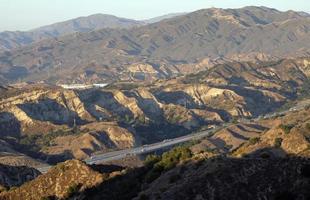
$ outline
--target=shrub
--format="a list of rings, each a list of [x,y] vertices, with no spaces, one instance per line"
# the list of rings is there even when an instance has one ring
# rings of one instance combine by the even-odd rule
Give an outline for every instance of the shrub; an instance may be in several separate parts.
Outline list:
[[[174,183],[182,178],[181,177],[179,174],[174,174],[176,175],[171,175],[169,178],[169,183]]]
[[[8,190],[13,191],[17,189],[19,188],[15,186],[13,186]]]
[[[41,200],[56,200],[56,197],[50,196],[46,196],[48,197],[42,197]]]
[[[309,130],[310,130],[310,123],[307,123],[306,125],[306,129]]]
[[[260,138],[258,137],[254,137],[249,139],[249,143],[250,145],[254,145],[258,143],[259,141],[260,143]]]
[[[270,157],[270,155],[266,152],[264,152],[260,154],[260,157],[264,159],[269,159]]]
[[[289,134],[291,130],[291,129],[295,126],[291,124],[285,125],[282,124],[278,127],[281,128],[284,132],[285,134]]]
[[[148,155],[145,160],[144,163],[146,166],[154,166],[154,164],[155,164],[161,160],[161,157],[156,155]]]
[[[55,167],[58,169],[62,172],[64,172],[66,169],[66,167],[64,163],[60,163]]]
[[[238,124],[238,118],[237,117],[233,117],[231,121],[231,123],[236,124]]]
[[[178,146],[180,147],[176,147],[169,151],[164,153],[161,157],[159,156],[148,156],[145,162],[147,164],[150,166],[154,166],[153,167],[146,176],[145,180],[149,183],[151,182],[160,176],[163,171],[167,171],[175,167],[179,162],[187,159],[192,157],[192,153],[190,149],[188,147],[182,146]]]
[[[279,148],[281,147],[283,139],[281,138],[275,138],[274,145],[274,147]]]
[[[71,197],[75,194],[79,192],[80,186],[79,184],[74,184],[70,186],[67,191],[67,196],[70,197]]]
[[[139,200],[147,200],[150,198],[144,193],[143,193],[139,195]]]
[[[151,170],[150,172],[146,174],[145,179],[146,182],[149,183],[153,182],[154,180],[158,178],[161,174],[162,173],[154,170]]]

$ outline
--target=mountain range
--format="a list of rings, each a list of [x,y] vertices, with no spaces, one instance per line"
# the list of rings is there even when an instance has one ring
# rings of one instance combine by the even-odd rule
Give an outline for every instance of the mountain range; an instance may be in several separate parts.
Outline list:
[[[246,7],[239,9],[219,9],[215,8],[202,10],[168,19],[152,24],[126,29],[114,29],[108,28],[85,33],[77,32],[73,34],[51,39],[44,40],[23,47],[0,53],[0,82],[7,83],[21,81],[43,81],[51,83],[94,82],[109,82],[119,80],[152,80],[160,78],[167,78],[207,69],[216,64],[228,61],[250,61],[273,60],[285,57],[309,56],[310,25],[310,19],[309,15],[293,11],[281,12],[277,10],[264,7]]]
[[[112,15],[100,14],[96,14],[85,17],[81,17],[74,19],[45,26],[41,27],[28,31],[8,31],[0,32],[0,50],[9,50],[27,45],[46,39],[50,39],[70,34],[77,32],[89,32],[106,28],[120,28],[118,29],[126,28],[126,29],[153,23],[180,15],[184,14],[186,13],[176,13],[174,14],[170,14],[158,17],[140,21],[117,17]]]
[[[303,12],[288,11],[284,12],[265,7],[245,7],[238,9],[224,9],[214,8],[199,10],[192,13],[178,13],[144,21],[131,20],[100,14],[67,21],[26,32],[0,33],[1,50],[0,54],[0,200],[99,199],[133,200],[214,199],[310,199],[310,32],[310,15]],[[163,148],[151,154],[145,151],[145,147],[152,147],[153,143],[164,143],[174,138],[206,131],[211,135],[176,146]],[[143,154],[127,153],[125,158],[89,165],[82,160],[95,158],[101,154],[140,146]],[[96,87],[81,89],[67,89],[63,83],[109,83],[103,87]],[[50,166],[48,171],[42,170]]]

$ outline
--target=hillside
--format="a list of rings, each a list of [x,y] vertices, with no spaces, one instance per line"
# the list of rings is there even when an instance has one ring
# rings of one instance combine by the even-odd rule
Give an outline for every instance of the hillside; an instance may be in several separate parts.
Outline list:
[[[0,194],[3,199],[40,199],[44,197],[73,199],[109,199],[122,200],[133,199],[137,200],[146,199],[207,199],[211,198],[218,199],[258,199],[263,197],[267,199],[308,199],[310,194],[308,190],[310,177],[309,140],[310,108],[303,110],[290,112],[285,115],[267,119],[263,119],[249,123],[242,122],[234,124],[216,133],[212,137],[176,147],[160,155],[153,155],[147,156],[142,167],[124,169],[124,167],[98,165],[88,166],[81,162],[74,160],[59,164],[51,169],[45,174],[16,188]],[[227,146],[231,144],[234,148],[223,150],[216,146],[204,145],[213,143],[215,138],[221,139]],[[242,136],[244,140],[238,143],[233,142]],[[58,183],[65,187],[57,188]]]
[[[40,176],[34,180],[26,183],[20,187],[14,189],[0,194],[0,198],[5,200],[8,199],[23,199],[28,200],[32,199],[55,198],[63,199],[69,197],[73,194],[91,187],[95,186],[103,181],[103,175],[93,170],[82,162],[76,160],[72,160],[58,165],[50,170],[45,174]]]
[[[285,59],[274,62],[261,62],[260,64],[248,62],[234,62],[217,65],[208,70],[178,78],[157,81],[151,84],[121,82],[112,84],[102,89],[68,90],[53,86],[37,84],[12,85],[3,89],[0,98],[0,125],[1,139],[10,145],[17,155],[25,155],[52,163],[74,158],[84,159],[97,152],[106,152],[111,150],[128,148],[137,145],[152,143],[187,134],[241,118],[253,118],[276,110],[286,103],[310,95],[308,86],[309,76],[309,58],[300,58],[298,59]],[[242,124],[215,135],[211,138],[216,147],[223,151],[234,149],[249,138],[257,136],[270,127],[269,125]],[[230,142],[225,144],[222,140]]]
[[[32,44],[46,39],[51,39],[74,33],[76,32],[81,33],[89,32],[106,28],[121,29],[127,29],[161,21],[162,20],[167,19],[185,14],[186,13],[177,13],[173,14],[169,14],[141,21],[123,18],[117,17],[112,15],[100,14],[96,14],[84,17],[81,17],[49,25],[44,26],[34,29],[27,31],[8,31],[0,32],[0,51],[8,51],[17,48]]]
[[[285,57],[309,56],[309,16],[294,11],[282,12],[273,9],[262,7],[246,7],[241,9],[208,9],[202,10],[133,29],[104,29],[87,33],[77,33],[55,39],[47,40],[14,50],[0,54],[0,79],[6,82],[27,81],[66,82],[108,82],[118,80],[150,80],[166,78],[207,69],[217,64],[229,61],[248,61],[275,60]]]
[[[123,18],[119,18],[111,15],[98,14],[94,14],[86,17],[81,17],[74,19],[41,27],[28,31],[23,32],[21,31],[6,31],[0,33],[0,50],[9,50],[20,47],[28,45],[46,39],[50,39],[70,34],[77,32],[81,33],[84,32],[89,32],[105,28],[132,28],[132,27],[144,25],[144,23],[137,21]]]
[[[0,164],[0,193],[10,188],[15,187],[21,186],[23,184],[36,178],[40,175],[40,172],[35,169],[21,166],[17,167],[6,165],[4,165]]]

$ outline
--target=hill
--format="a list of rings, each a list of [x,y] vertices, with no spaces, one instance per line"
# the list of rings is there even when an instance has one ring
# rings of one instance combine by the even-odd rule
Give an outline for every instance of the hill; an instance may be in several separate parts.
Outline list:
[[[23,32],[21,31],[6,31],[0,33],[0,50],[9,50],[20,47],[28,45],[46,39],[50,39],[70,34],[77,32],[81,33],[84,32],[89,32],[105,28],[132,28],[132,27],[144,25],[144,23],[137,21],[123,18],[119,18],[115,16],[109,15],[99,14],[95,14],[85,17],[81,17],[74,19],[41,27],[28,31]]]
[[[0,194],[3,199],[41,199],[45,197],[88,199],[111,199],[122,200],[133,199],[137,200],[146,199],[207,199],[211,198],[218,199],[258,199],[262,197],[269,199],[308,199],[310,194],[308,190],[310,174],[309,145],[309,107],[305,110],[293,111],[283,116],[259,120],[246,125],[243,121],[218,132],[214,135],[220,136],[232,134],[229,130],[235,131],[234,137],[247,134],[247,138],[229,151],[223,151],[219,148],[201,147],[206,141],[213,142],[212,138],[208,138],[176,147],[160,155],[151,155],[146,157],[144,166],[137,168],[126,168],[109,166],[87,166],[83,163],[78,161],[69,161],[57,165],[46,174],[40,176],[16,189]],[[58,184],[62,184],[62,188],[53,188]],[[229,140],[222,140],[229,144]],[[259,129],[264,126],[264,130]],[[32,188],[40,188],[35,190]]]
[[[91,32],[97,30],[106,28],[121,29],[127,29],[161,21],[162,20],[171,18],[177,16],[183,15],[185,13],[177,13],[173,14],[169,14],[141,21],[123,18],[117,17],[112,15],[100,14],[96,14],[84,17],[81,17],[49,25],[44,26],[34,29],[27,31],[8,31],[0,32],[0,51],[8,51],[17,48],[32,44],[46,39],[51,39],[78,32],[79,33]]]
[[[15,166],[4,165],[0,164],[0,193],[7,190],[7,189],[15,187],[18,187],[25,183],[34,179],[40,175],[40,172],[33,168],[30,168],[22,166],[17,167]]]
[[[66,82],[108,82],[118,80],[151,80],[176,76],[207,69],[217,64],[229,61],[248,61],[275,60],[285,57],[307,56],[309,47],[309,17],[294,11],[282,12],[270,8],[258,7],[246,7],[241,9],[207,9],[198,11],[152,24],[132,29],[104,29],[87,33],[77,33],[55,39],[47,40],[14,50],[0,54],[0,74],[6,82],[27,81]]]
[[[50,170],[45,174],[40,176],[34,180],[26,183],[20,187],[0,194],[0,199],[23,199],[28,200],[32,199],[55,198],[67,198],[74,194],[87,188],[95,186],[103,181],[103,175],[93,170],[82,162],[76,160],[72,160],[58,165]]]
[[[305,97],[309,97],[309,58],[300,58],[298,59],[285,59],[273,62],[252,63],[248,62],[234,62],[216,65],[208,70],[182,77],[165,80],[159,80],[151,84],[120,82],[112,84],[102,89],[69,90],[54,86],[37,84],[13,85],[6,87],[0,95],[0,125],[1,139],[10,145],[16,152],[53,163],[73,158],[84,159],[97,152],[104,152],[114,149],[124,149],[136,145],[152,143],[206,129],[227,122],[243,118],[252,118],[272,112],[279,108],[286,103]],[[270,127],[270,125],[243,124],[227,129],[226,132],[216,134],[212,138],[217,148],[226,151],[228,147],[235,148],[249,138],[257,136]],[[221,140],[229,141],[228,145]]]

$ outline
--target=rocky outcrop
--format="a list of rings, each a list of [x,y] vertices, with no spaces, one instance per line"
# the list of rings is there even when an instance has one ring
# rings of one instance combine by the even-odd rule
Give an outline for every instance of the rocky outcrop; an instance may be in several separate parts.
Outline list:
[[[102,182],[103,178],[102,174],[92,170],[92,169],[82,162],[76,160],[72,160],[64,163],[59,164],[53,168],[49,170],[46,174],[40,176],[36,179],[26,183],[20,187],[14,190],[6,192],[0,194],[0,199],[23,199],[27,200],[34,199],[41,199],[49,197],[66,198],[72,195],[76,192],[82,191],[87,188],[93,187]]]
[[[22,166],[11,166],[0,164],[0,189],[1,187],[7,189],[8,189],[12,187],[16,187],[20,186],[25,183],[34,179],[38,177],[41,173],[37,170],[33,168],[30,168]],[[2,192],[1,190],[0,193]]]

